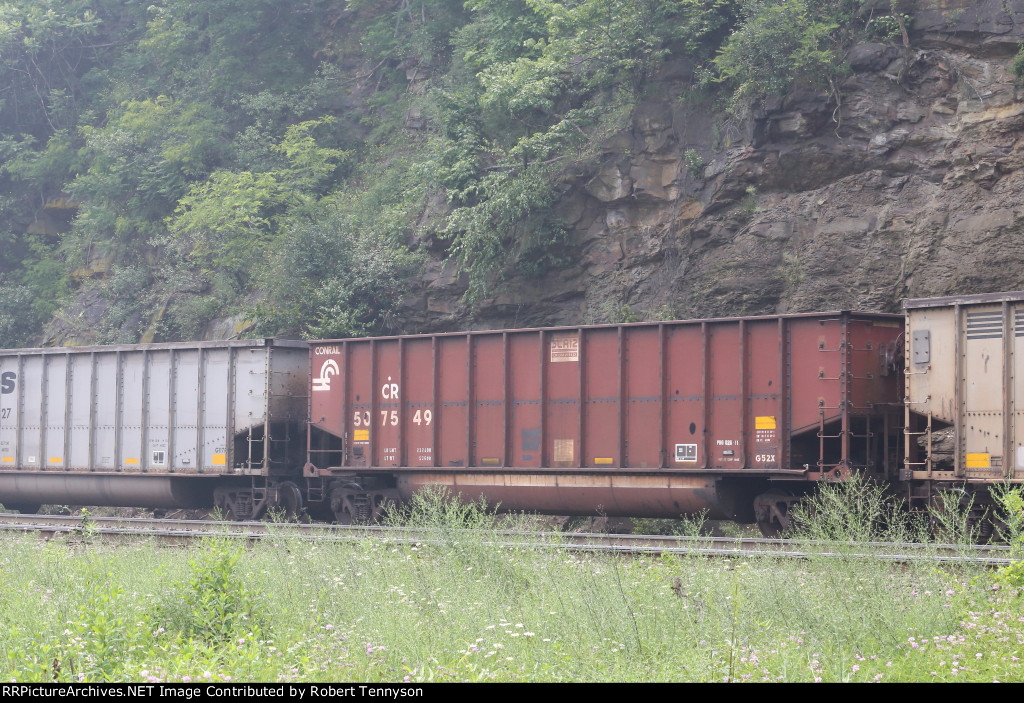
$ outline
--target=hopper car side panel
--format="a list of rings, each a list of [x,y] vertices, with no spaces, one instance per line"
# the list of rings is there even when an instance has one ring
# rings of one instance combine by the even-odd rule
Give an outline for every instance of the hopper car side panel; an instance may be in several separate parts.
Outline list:
[[[427,483],[440,483],[524,509],[594,512],[599,508],[633,514],[676,514],[705,506],[717,510],[778,478],[810,481],[845,476],[854,467],[890,473],[888,446],[898,432],[899,379],[888,365],[901,332],[899,316],[839,312],[684,322],[486,332],[311,342],[311,443],[305,475],[329,482],[332,476],[349,483],[349,503],[367,481],[405,493]],[[675,484],[664,478],[631,482],[622,476],[678,476]],[[674,491],[681,496],[662,507],[657,491]],[[748,484],[729,482],[742,474]]]
[[[0,502],[21,506],[50,503],[178,507],[198,496],[208,503],[212,482],[188,484],[188,477],[256,477],[265,484],[278,473],[294,474],[302,461],[308,373],[308,351],[305,343],[269,340],[40,349],[0,350]]]
[[[504,347],[507,353],[503,366],[506,372],[503,376],[503,382],[510,404],[505,407],[505,425],[507,429],[503,447],[504,466],[518,466],[526,468],[540,468],[542,464],[543,441],[541,428],[544,421],[544,409],[539,401],[543,394],[544,373],[543,342],[541,333],[508,333]]]
[[[405,369],[403,376],[405,395],[403,401],[406,412],[402,414],[404,444],[406,449],[405,464],[415,467],[430,467],[434,465],[434,457],[436,418],[436,412],[432,401],[436,380],[432,372],[435,349],[434,339],[425,338],[407,340],[405,344]]]
[[[468,396],[468,336],[441,337],[438,341],[438,354],[436,359],[437,393],[432,404],[434,412],[434,437],[437,443],[437,461],[439,465],[463,467],[467,465],[467,455],[470,444],[469,429],[470,418]]]
[[[541,330],[526,330],[312,343],[311,427],[342,440],[330,456],[310,455],[310,464],[320,469],[453,467],[473,468],[633,470],[800,471],[806,467],[792,464],[788,444],[794,434],[845,433],[838,452],[823,458],[825,468],[850,461],[851,417],[875,417],[896,412],[899,401],[896,375],[886,370],[883,351],[899,337],[900,324],[895,316],[836,314]]]

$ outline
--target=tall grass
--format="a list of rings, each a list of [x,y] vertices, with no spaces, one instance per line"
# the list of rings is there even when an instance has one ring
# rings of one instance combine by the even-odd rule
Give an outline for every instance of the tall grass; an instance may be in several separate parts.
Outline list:
[[[216,540],[174,551],[152,544],[82,546],[6,538],[0,565],[0,679],[26,681],[815,681],[1020,680],[1024,632],[1019,591],[972,567],[900,566],[868,559],[818,557],[802,561],[692,557],[639,558],[572,552],[554,544],[535,548],[497,531],[505,525],[482,506],[454,505],[435,496],[414,504],[402,521],[435,530],[434,537],[412,545],[371,538],[354,543],[312,542],[281,536],[252,546]]]
[[[834,543],[905,542],[926,542],[930,540],[930,523],[926,515],[906,511],[900,502],[888,493],[887,487],[856,474],[848,481],[833,483],[820,483],[816,492],[793,508],[791,515],[793,521],[789,536]]]

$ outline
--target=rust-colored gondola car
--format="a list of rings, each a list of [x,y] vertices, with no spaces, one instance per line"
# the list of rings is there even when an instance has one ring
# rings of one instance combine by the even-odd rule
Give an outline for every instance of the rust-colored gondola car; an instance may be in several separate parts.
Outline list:
[[[310,438],[307,467],[310,507],[329,507],[339,521],[371,518],[385,501],[403,499],[424,485],[444,485],[472,500],[482,496],[505,509],[567,514],[672,517],[706,511],[710,517],[760,522],[766,530],[784,524],[789,504],[815,481],[840,479],[856,468],[896,480],[903,428],[900,392],[902,316],[871,313],[823,313],[669,322],[320,341],[310,343]]]

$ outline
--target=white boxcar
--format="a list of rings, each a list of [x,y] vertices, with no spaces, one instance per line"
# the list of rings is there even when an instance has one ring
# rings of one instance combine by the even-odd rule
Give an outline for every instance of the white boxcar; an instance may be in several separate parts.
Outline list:
[[[300,341],[259,339],[255,340],[90,347],[0,350],[0,503],[21,507],[45,503],[187,507],[184,503],[207,502],[211,481],[181,481],[178,477],[271,476],[293,474],[301,470],[304,449],[308,375],[308,345]]]
[[[1024,479],[1024,315],[1024,291],[910,300],[903,302],[906,314],[905,344],[907,429],[905,479],[988,483]],[[1020,409],[1016,407],[1016,399],[1023,401]]]

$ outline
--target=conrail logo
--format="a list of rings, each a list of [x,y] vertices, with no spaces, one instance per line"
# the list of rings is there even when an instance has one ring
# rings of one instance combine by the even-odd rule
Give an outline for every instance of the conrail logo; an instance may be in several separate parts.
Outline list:
[[[0,375],[0,393],[7,394],[14,392],[16,385],[17,374],[14,372],[5,372]]]
[[[340,368],[337,362],[333,359],[328,359],[322,364],[319,377],[313,379],[312,384],[313,386],[312,391],[329,391],[332,377],[340,373]]]

